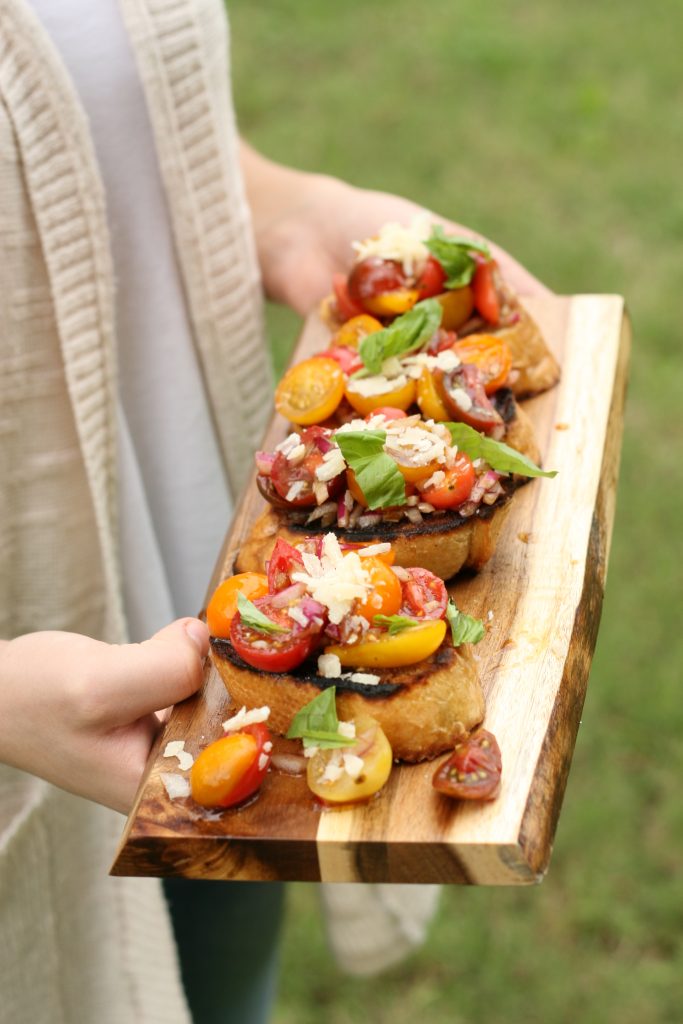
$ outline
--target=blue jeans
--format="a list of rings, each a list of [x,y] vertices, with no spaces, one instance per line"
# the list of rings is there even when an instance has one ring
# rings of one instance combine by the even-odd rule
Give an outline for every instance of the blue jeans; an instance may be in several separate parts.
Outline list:
[[[195,1024],[266,1024],[270,1019],[277,985],[278,943],[284,905],[284,884],[275,882],[229,882],[179,879],[164,879],[164,889],[171,915],[178,951],[184,989]]]

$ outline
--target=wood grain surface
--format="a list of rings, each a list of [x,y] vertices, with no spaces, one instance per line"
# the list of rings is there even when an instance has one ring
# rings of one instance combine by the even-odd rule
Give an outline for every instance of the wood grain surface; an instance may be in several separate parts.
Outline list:
[[[303,780],[271,770],[258,796],[245,807],[210,814],[188,799],[169,800],[160,774],[178,771],[176,759],[161,756],[168,741],[181,738],[192,755],[222,734],[221,723],[233,710],[222,681],[208,660],[201,694],[177,706],[153,751],[112,869],[113,874],[261,880],[430,882],[472,884],[526,884],[540,881],[547,869],[579,723],[600,619],[615,504],[630,339],[631,335],[621,296],[584,295],[527,302],[563,369],[559,386],[523,404],[534,422],[545,468],[559,469],[558,477],[533,481],[516,493],[495,556],[478,575],[457,580],[450,588],[460,608],[487,621],[487,635],[477,648],[487,707],[485,726],[497,735],[503,758],[503,785],[498,799],[487,804],[453,802],[432,790],[431,779],[436,763],[396,766],[386,787],[369,804],[341,810],[321,810]],[[208,595],[231,569],[242,539],[264,503],[251,480],[208,585]],[[328,332],[316,318],[310,318],[293,355],[296,361],[324,347]],[[264,447],[275,445],[284,435],[285,423],[276,415],[268,430]],[[280,750],[293,745],[277,740]]]

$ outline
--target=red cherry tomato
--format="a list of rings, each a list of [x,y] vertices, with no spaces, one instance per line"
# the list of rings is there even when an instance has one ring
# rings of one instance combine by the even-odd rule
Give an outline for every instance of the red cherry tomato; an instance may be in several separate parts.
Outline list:
[[[267,726],[261,722],[244,727],[239,733],[231,733],[210,744],[199,754],[192,767],[190,778],[192,798],[203,807],[230,807],[241,803],[259,789],[268,770],[271,758],[272,738]]]
[[[253,601],[257,609],[278,626],[283,627],[283,632],[267,633],[253,628],[244,623],[239,612],[233,618],[230,631],[230,640],[238,656],[252,667],[275,673],[291,671],[303,662],[312,651],[317,641],[317,634],[312,631],[303,632],[294,622],[288,614],[287,609],[273,606],[273,596],[267,596]]]
[[[485,390],[484,379],[478,367],[469,363],[464,363],[453,370],[447,372],[437,369],[432,372],[437,390],[450,416],[454,421],[463,422],[477,430],[499,440],[505,433],[505,425],[501,416],[494,407]]]
[[[354,264],[348,279],[348,292],[352,301],[370,313],[383,315],[385,311],[381,301],[378,308],[377,302],[390,293],[400,293],[407,297],[410,290],[401,264],[395,261],[382,259],[378,257],[369,257]],[[397,309],[393,313],[405,312],[405,309]],[[414,303],[410,302],[406,309]]]
[[[479,258],[475,257],[478,262],[471,283],[475,307],[484,319],[496,326],[500,319],[500,304],[495,285],[494,276],[495,263],[491,260],[487,260],[483,257]]]
[[[271,468],[270,478],[278,495],[293,507],[306,507],[315,505],[317,501],[313,486],[316,481],[315,471],[323,462],[324,453],[329,449],[329,439],[331,432],[326,428],[314,424],[300,433],[300,441],[306,450],[300,459],[290,460],[281,452],[277,452]],[[331,495],[340,486],[343,474],[326,483],[328,491]],[[298,484],[296,490],[292,497],[288,497],[292,492],[292,488]]]
[[[349,346],[338,345],[334,345],[323,352],[319,353],[319,357],[329,358],[335,360],[339,365],[344,373],[349,376],[363,367],[363,363],[358,352]]]
[[[356,316],[363,315],[365,311],[362,306],[353,301],[349,294],[346,275],[339,273],[334,273],[332,279],[332,284],[339,316],[342,321],[348,320]]]
[[[279,536],[267,564],[267,576],[268,588],[271,594],[279,592],[292,584],[291,576],[292,572],[303,570],[304,566],[302,554],[297,549]]]
[[[434,256],[430,255],[428,258],[417,285],[419,291],[420,299],[425,299],[444,292],[447,276],[442,266]]]
[[[406,411],[395,407],[387,406],[380,406],[374,410],[365,417],[366,421],[369,421],[373,416],[381,415],[385,417],[385,419],[390,420],[398,419],[407,417]]]
[[[452,509],[456,508],[468,499],[475,481],[475,471],[471,460],[465,453],[459,453],[453,465],[444,469],[445,479],[439,484],[428,487],[421,492],[422,500],[427,502],[439,509]]]
[[[452,330],[447,330],[440,327],[428,343],[426,350],[429,355],[436,355],[440,352],[447,349],[452,348],[457,339],[457,333]]]
[[[502,759],[499,746],[493,734],[484,729],[478,729],[467,738],[457,743],[453,754],[437,768],[432,780],[434,788],[448,796],[460,799],[493,800],[499,791],[502,768]]]
[[[417,567],[411,567],[406,570],[411,579],[402,582],[402,602],[399,614],[409,617],[439,619],[445,616],[448,598],[444,582],[437,576],[428,570]]]

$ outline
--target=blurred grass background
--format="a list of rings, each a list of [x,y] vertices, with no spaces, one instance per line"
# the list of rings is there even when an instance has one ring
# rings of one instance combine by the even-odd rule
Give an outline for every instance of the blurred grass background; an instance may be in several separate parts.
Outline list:
[[[634,345],[619,495],[605,606],[583,717],[548,878],[538,889],[446,889],[426,946],[406,963],[378,979],[350,979],[340,974],[328,955],[313,886],[291,886],[276,1024],[382,1024],[426,1020],[433,1024],[575,1024],[679,1024],[683,1019],[683,826],[680,676],[683,667],[681,501],[683,363],[681,359],[683,88],[683,4],[664,0],[648,12],[637,0],[468,4],[443,0],[426,4],[349,0],[342,4],[279,0],[264,4],[230,0],[235,92],[241,131],[271,159],[332,174],[358,184],[404,194],[495,239],[558,292],[616,292],[625,294],[634,326]],[[281,367],[297,334],[298,320],[287,311],[272,309],[268,318],[276,364]]]

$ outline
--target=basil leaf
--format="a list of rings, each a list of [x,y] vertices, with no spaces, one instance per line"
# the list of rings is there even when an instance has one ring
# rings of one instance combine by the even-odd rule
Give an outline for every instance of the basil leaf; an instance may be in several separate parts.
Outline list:
[[[287,628],[276,623],[263,614],[257,607],[240,592],[237,593],[237,610],[239,611],[242,622],[247,626],[253,629],[267,634],[284,633],[288,632]]]
[[[449,430],[454,444],[472,459],[483,458],[491,468],[500,472],[507,472],[530,477],[555,477],[558,471],[544,471],[526,456],[500,441],[496,441],[481,434],[473,428],[463,423],[448,422],[444,424]]]
[[[388,326],[363,338],[359,347],[359,354],[364,364],[365,369],[357,372],[353,377],[379,374],[386,359],[407,354],[419,348],[434,335],[440,325],[442,316],[442,307],[436,299],[428,299],[418,303],[406,313],[398,317]]]
[[[406,499],[404,479],[393,459],[383,450],[387,432],[380,430],[338,431],[333,436],[347,463],[353,471],[356,480],[366,499],[370,509],[374,509],[404,504]]]
[[[467,643],[477,644],[485,635],[485,628],[483,622],[460,611],[451,598],[449,599],[446,611],[446,617],[451,627],[452,642],[454,647]]]
[[[302,738],[305,746],[316,746],[327,749],[353,745],[356,741],[352,738],[342,736],[338,731],[339,724],[336,709],[336,688],[332,686],[323,691],[295,714],[287,734],[287,738]]]
[[[379,614],[374,616],[373,621],[378,625],[387,627],[390,636],[394,636],[406,629],[420,625],[419,620],[399,615],[392,615],[388,616]]]
[[[432,229],[432,234],[424,244],[441,265],[447,276],[445,287],[449,289],[459,288],[469,284],[476,268],[476,261],[470,254],[473,250],[484,254],[490,259],[490,250],[485,243],[457,236],[446,236],[443,227],[435,224]]]

